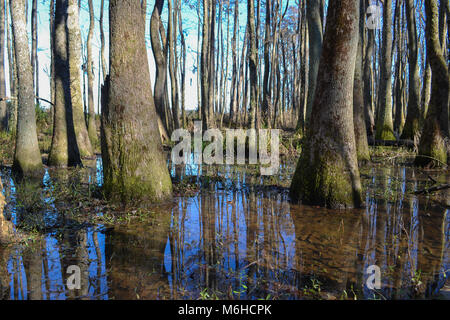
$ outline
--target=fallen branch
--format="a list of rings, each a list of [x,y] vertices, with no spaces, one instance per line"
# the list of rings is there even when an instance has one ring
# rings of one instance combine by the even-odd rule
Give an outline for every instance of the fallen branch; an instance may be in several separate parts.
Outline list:
[[[427,194],[433,192],[449,189],[450,189],[450,184],[444,184],[442,185],[436,186],[429,188],[421,190],[416,191],[413,193],[417,195],[420,194]]]

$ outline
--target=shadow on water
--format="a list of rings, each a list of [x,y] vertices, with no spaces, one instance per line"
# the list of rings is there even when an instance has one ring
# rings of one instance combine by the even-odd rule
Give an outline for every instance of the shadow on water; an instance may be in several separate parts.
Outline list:
[[[279,176],[263,178],[255,170],[243,167],[170,166],[173,179],[180,184],[190,182],[203,185],[194,195],[180,194],[172,203],[153,209],[152,219],[130,222],[109,228],[101,224],[75,222],[59,214],[53,195],[59,184],[69,185],[73,194],[81,184],[102,186],[101,158],[97,160],[83,177],[75,176],[63,170],[46,172],[43,180],[36,184],[16,184],[7,169],[1,172],[6,200],[5,218],[13,223],[17,230],[27,227],[27,231],[45,236],[0,248],[0,293],[3,299],[185,299],[193,298],[258,299],[397,299],[431,297],[439,292],[450,274],[450,221],[448,203],[440,205],[426,197],[418,197],[410,194],[428,178],[413,168],[395,167],[384,169],[369,167],[362,170],[367,206],[363,210],[337,211],[289,204],[287,190],[294,166],[289,164],[281,165]],[[372,264],[381,268],[381,289],[369,289],[366,283],[370,275],[366,271]],[[79,266],[81,289],[68,290],[69,266]],[[448,181],[450,177],[440,174],[439,180]],[[450,192],[442,196],[449,201]],[[274,181],[283,181],[276,187]],[[102,215],[100,210],[91,214]]]

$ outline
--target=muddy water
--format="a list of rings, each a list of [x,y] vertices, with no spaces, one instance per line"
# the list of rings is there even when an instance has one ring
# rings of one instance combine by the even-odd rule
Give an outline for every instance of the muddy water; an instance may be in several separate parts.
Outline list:
[[[195,195],[179,194],[172,203],[152,209],[152,220],[141,219],[112,227],[100,224],[78,225],[74,222],[58,219],[58,211],[51,194],[56,187],[53,181],[57,173],[47,172],[42,183],[47,210],[34,216],[40,237],[25,244],[0,248],[0,294],[3,299],[207,299],[215,298],[238,299],[395,299],[432,297],[439,293],[450,273],[450,215],[448,209],[450,194],[444,192],[436,199],[414,196],[410,192],[424,187],[431,177],[439,182],[449,181],[449,177],[441,172],[426,173],[410,168],[363,168],[362,174],[367,206],[363,210],[335,211],[306,206],[290,205],[286,187],[293,172],[293,165],[283,165],[278,177],[262,178],[243,168],[204,168],[193,166],[172,168],[171,173],[177,181],[195,181],[204,187]],[[2,174],[6,199],[5,217],[20,229],[20,222],[30,218],[19,196],[28,189],[16,185],[6,169]],[[381,271],[381,289],[370,290],[367,286],[367,267],[377,265]],[[80,271],[80,289],[68,290],[67,282],[71,274],[66,272],[70,266],[78,266]],[[86,179],[89,183],[101,185],[101,160],[97,160]],[[100,208],[88,214],[102,215]],[[61,228],[64,223],[75,227]],[[278,180],[282,187],[274,185]]]

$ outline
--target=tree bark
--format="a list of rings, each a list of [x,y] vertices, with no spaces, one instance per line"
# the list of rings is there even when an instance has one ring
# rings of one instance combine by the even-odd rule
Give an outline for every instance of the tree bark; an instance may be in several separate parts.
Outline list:
[[[5,50],[7,47],[5,44],[5,15],[6,9],[4,0],[0,0],[0,97],[6,97],[6,85],[5,62]],[[8,125],[7,110],[7,106],[6,101],[0,101],[0,131],[7,131]]]
[[[48,164],[51,166],[65,167],[82,165],[80,154],[78,147],[74,126],[71,98],[70,69],[68,59],[66,23],[68,1],[56,1],[55,14],[54,20],[55,26],[53,27],[54,33],[54,37],[53,54],[55,66],[54,95],[55,99],[53,108],[54,112],[53,135],[51,148],[48,160]]]
[[[317,78],[322,47],[323,32],[323,28],[321,15],[320,4],[321,0],[307,0],[307,8],[309,43],[309,58],[308,93],[306,115],[306,123],[309,125],[312,109],[314,103]]]
[[[265,33],[264,48],[264,67],[263,90],[263,99],[262,114],[263,122],[266,126],[270,127],[271,123],[272,105],[271,98],[271,88],[269,84],[270,68],[270,56],[271,34],[271,6],[272,8],[271,0],[267,0],[266,3]]]
[[[102,154],[104,161],[104,188],[106,196],[111,200],[127,203],[145,201],[155,202],[170,198],[172,194],[172,185],[160,139],[153,96],[150,90],[150,78],[145,40],[145,26],[141,11],[141,4],[139,0],[110,0],[109,12],[110,16],[110,76],[103,90],[105,94],[102,104]]]
[[[248,57],[249,67],[250,89],[250,98],[249,113],[248,126],[252,129],[256,127],[256,114],[258,94],[257,74],[258,60],[258,51],[256,38],[255,15],[255,11],[254,0],[248,0],[248,24],[249,46],[249,52]]]
[[[81,38],[79,20],[79,12],[77,0],[68,0],[67,13],[68,46],[68,52],[70,71],[71,95],[74,124],[78,147],[82,158],[87,157],[92,157],[93,153],[92,146],[90,141],[85,119],[82,90],[81,73],[81,63],[82,65],[81,55],[82,51],[81,46]]]
[[[38,69],[37,46],[38,42],[37,17],[37,0],[32,1],[31,24],[32,45],[31,56],[31,61],[33,76],[33,85],[35,96],[39,96],[39,87],[38,89],[39,84]],[[39,102],[36,98],[36,103],[40,103]]]
[[[164,5],[164,0],[156,0],[155,3],[150,22],[150,36],[153,54],[154,56],[156,68],[156,74],[154,88],[154,97],[157,114],[160,119],[158,120],[161,136],[166,136],[169,129],[168,116],[166,112],[168,103],[167,98],[167,43],[164,28],[162,24],[161,17]]]
[[[169,52],[169,67],[171,90],[171,95],[172,111],[174,122],[174,129],[180,128],[179,115],[178,109],[179,105],[177,71],[177,55],[176,51],[177,27],[177,18],[176,7],[173,6],[172,0],[168,0],[168,9],[169,13],[168,24],[168,30]]]
[[[95,16],[93,4],[93,0],[88,0],[90,21],[89,30],[87,41],[87,65],[88,87],[88,110],[89,114],[88,119],[88,133],[90,140],[91,144],[94,148],[97,144],[98,140],[97,134],[95,114],[94,93],[94,64],[92,54],[92,42],[94,33],[95,23]]]
[[[375,122],[373,110],[375,92],[372,89],[373,82],[373,78],[372,59],[375,59],[374,53],[375,39],[375,31],[370,28],[367,32],[367,45],[365,53],[364,64],[364,106],[365,118],[366,122],[367,136],[374,137]],[[366,3],[367,8],[368,3]]]
[[[359,19],[358,43],[355,67],[353,99],[353,112],[357,157],[358,161],[366,161],[370,160],[370,155],[369,151],[365,118],[364,92],[363,73],[363,53],[364,27],[365,19]],[[364,17],[364,0],[360,0],[360,17]]]
[[[419,145],[419,153],[415,161],[415,165],[425,166],[431,164],[438,166],[447,163],[447,149],[445,139],[448,135],[448,118],[449,96],[449,78],[448,69],[439,40],[439,32],[438,7],[437,0],[425,0],[426,24],[426,45],[432,72],[431,96],[427,114]]]
[[[104,0],[101,0],[100,13],[100,22],[99,20],[100,26],[100,30],[101,50],[101,61],[103,78],[103,82],[104,82],[108,73],[107,68],[107,64],[105,54],[105,43],[104,28],[103,24],[104,12]]]
[[[14,40],[15,55],[17,63],[16,67],[18,82],[18,115],[16,145],[13,166],[13,170],[17,172],[20,176],[33,176],[41,174],[43,168],[42,161],[39,149],[36,129],[35,98],[33,87],[33,77],[30,58],[30,51],[28,45],[28,41],[27,26],[25,14],[25,0],[10,1],[10,8],[12,21]]]
[[[239,57],[237,53],[237,40],[239,33],[239,1],[235,0],[234,5],[235,5],[234,16],[234,22],[232,42],[231,47],[232,55],[233,59],[232,74],[231,86],[230,103],[230,117],[229,122],[230,126],[234,126],[237,121],[237,108],[238,74],[238,69]]]
[[[379,96],[379,114],[377,118],[376,133],[376,140],[396,140],[393,129],[392,108],[392,29],[391,31],[392,23],[392,0],[385,0],[383,8],[383,26],[382,47],[381,56],[382,54],[381,67],[380,89]]]
[[[420,133],[420,110],[419,106],[420,102],[420,90],[419,67],[418,40],[415,15],[416,11],[414,4],[414,0],[406,0],[406,14],[408,29],[409,64],[409,93],[406,122],[400,139],[415,139],[413,138]]]
[[[353,90],[356,58],[358,42],[358,33],[360,0],[331,0],[329,4],[323,50],[321,55],[315,99],[312,111],[310,125],[307,133],[306,144],[301,156],[292,182],[290,195],[293,201],[301,200],[305,204],[325,206],[331,208],[341,208],[360,207],[362,203],[361,190],[361,185],[357,160],[352,112]]]

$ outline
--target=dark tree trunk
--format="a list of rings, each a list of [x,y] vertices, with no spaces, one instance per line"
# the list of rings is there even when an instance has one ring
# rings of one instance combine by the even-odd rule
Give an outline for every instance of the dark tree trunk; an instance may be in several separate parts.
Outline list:
[[[309,83],[308,93],[306,115],[306,123],[309,124],[310,119],[315,97],[315,92],[322,47],[323,30],[321,10],[321,0],[308,0],[307,3],[308,31],[309,35],[309,66],[308,85]]]
[[[406,0],[406,15],[408,27],[409,66],[409,94],[406,120],[401,139],[414,139],[415,136],[419,134],[420,128],[419,124],[420,120],[420,111],[419,107],[420,101],[420,89],[419,66],[418,39],[415,14],[417,13],[414,4],[414,0]]]
[[[256,40],[255,12],[254,0],[248,0],[248,23],[249,45],[249,52],[248,56],[249,64],[250,90],[250,96],[249,115],[248,124],[249,128],[255,128],[256,124],[256,112],[258,95],[257,80],[258,54],[258,50]]]
[[[360,0],[331,0],[329,4],[323,49],[320,61],[315,98],[305,145],[292,182],[290,195],[293,201],[301,200],[306,204],[317,205],[335,208],[360,207],[362,202],[361,193],[361,185],[357,161],[352,110],[355,65],[358,43],[358,35]]]
[[[360,0],[360,9],[359,30],[358,44],[355,67],[353,99],[353,112],[355,132],[355,136],[357,155],[358,161],[366,161],[370,160],[370,155],[369,151],[365,119],[364,104],[364,94],[363,71],[363,53],[364,27],[365,19],[361,18],[364,16],[364,0]]]
[[[150,22],[150,36],[153,54],[154,56],[156,68],[156,74],[154,88],[154,99],[157,112],[160,134],[163,139],[168,138],[169,122],[168,124],[167,103],[168,105],[167,94],[167,43],[164,28],[162,24],[161,17],[164,5],[164,0],[156,0],[155,3]]]
[[[415,164],[423,166],[433,163],[434,165],[441,166],[447,163],[447,150],[446,143],[444,139],[448,137],[448,118],[449,96],[449,77],[447,64],[444,58],[439,40],[438,5],[436,0],[425,0],[426,24],[426,36],[427,54],[429,57],[432,73],[431,97],[426,118],[419,145],[419,153],[416,159]]]

